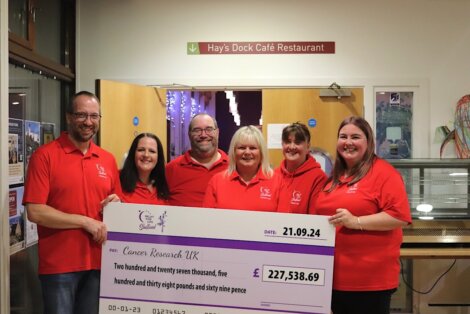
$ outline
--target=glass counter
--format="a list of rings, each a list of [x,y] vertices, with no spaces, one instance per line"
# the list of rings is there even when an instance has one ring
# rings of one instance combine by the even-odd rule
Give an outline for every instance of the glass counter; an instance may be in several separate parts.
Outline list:
[[[387,161],[391,164],[402,174],[409,200],[413,220],[413,224],[404,229],[404,244],[415,243],[439,244],[446,247],[455,245],[467,247],[470,243],[470,219],[469,196],[470,188],[468,174],[470,170],[470,159],[396,159]]]

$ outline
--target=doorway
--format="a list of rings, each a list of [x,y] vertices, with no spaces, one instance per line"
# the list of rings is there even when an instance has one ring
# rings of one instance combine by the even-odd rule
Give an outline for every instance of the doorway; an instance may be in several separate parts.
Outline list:
[[[216,118],[220,130],[219,141],[219,148],[227,152],[232,136],[240,126],[251,125],[262,127],[268,146],[269,157],[273,167],[278,167],[283,157],[281,149],[272,143],[272,136],[280,139],[280,134],[270,135],[267,125],[278,126],[281,130],[283,125],[295,122],[301,122],[308,125],[312,135],[311,146],[315,152],[323,152],[330,163],[336,152],[336,136],[337,128],[342,120],[348,116],[353,115],[363,116],[363,88],[352,88],[350,96],[321,96],[321,89],[317,88],[289,89],[267,89],[259,90],[214,90],[208,91],[168,90],[167,95],[167,110],[169,154],[169,160],[176,158],[191,148],[187,134],[191,117],[200,112],[208,113]]]
[[[99,93],[101,96],[102,112],[112,116],[110,125],[102,122],[100,133],[100,145],[114,154],[119,164],[135,133],[154,130],[167,148],[167,162],[184,153],[190,146],[187,132],[191,117],[200,112],[206,112],[216,117],[220,130],[219,146],[223,150],[227,150],[233,133],[241,126],[251,124],[262,126],[263,134],[267,140],[269,158],[273,167],[278,167],[283,157],[281,148],[272,144],[273,140],[268,133],[268,126],[280,126],[299,121],[309,126],[312,136],[311,147],[325,152],[334,159],[336,151],[336,138],[337,128],[343,119],[352,115],[364,116],[363,95],[363,88],[351,88],[349,95],[340,97],[333,93],[324,95],[321,88],[270,88],[247,90],[230,90],[214,89],[210,90],[180,89],[167,90],[116,82],[101,81]],[[137,108],[146,108],[144,113],[138,114],[128,111]],[[141,97],[144,93],[152,96],[147,99]],[[127,90],[124,85],[132,86],[132,92]],[[135,121],[132,117],[138,117],[137,124],[132,125]],[[274,141],[280,142],[279,134]],[[126,137],[120,133],[126,132]],[[116,129],[117,124],[120,128]]]

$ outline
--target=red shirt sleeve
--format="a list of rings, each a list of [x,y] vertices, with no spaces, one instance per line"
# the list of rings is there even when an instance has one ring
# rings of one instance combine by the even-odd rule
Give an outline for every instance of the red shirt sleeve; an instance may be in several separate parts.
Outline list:
[[[315,210],[315,204],[319,194],[323,188],[328,178],[325,173],[322,171],[320,172],[324,175],[321,175],[317,176],[315,183],[313,183],[313,187],[312,191],[310,195],[308,210],[308,214],[314,214]]]
[[[403,180],[401,176],[398,172],[393,169],[387,176],[387,178],[385,179],[381,188],[381,196],[379,200],[379,207],[384,212],[397,219],[411,223],[411,214],[409,204],[405,187]]]
[[[23,200],[23,206],[27,203],[46,204],[48,199],[50,187],[50,168],[47,156],[42,150],[37,150],[31,157],[28,168],[27,179],[25,184],[25,188]]]
[[[123,194],[121,185],[120,180],[120,176],[118,168],[116,163],[114,163],[114,172],[113,176],[115,181],[114,182],[114,193],[118,195],[119,197]]]
[[[217,206],[216,193],[216,185],[217,187],[216,181],[219,174],[215,174],[210,180],[207,187],[203,201],[203,202],[202,206],[206,208],[216,208]]]

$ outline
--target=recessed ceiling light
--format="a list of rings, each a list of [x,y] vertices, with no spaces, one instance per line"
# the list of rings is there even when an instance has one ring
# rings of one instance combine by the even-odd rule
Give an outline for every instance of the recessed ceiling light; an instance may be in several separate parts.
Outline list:
[[[433,207],[431,204],[420,204],[416,206],[416,210],[420,212],[424,212],[427,213],[432,211]]]
[[[421,220],[432,220],[435,218],[432,216],[419,216],[418,218]]]
[[[457,172],[453,173],[450,173],[449,176],[468,176],[468,173],[466,172]]]

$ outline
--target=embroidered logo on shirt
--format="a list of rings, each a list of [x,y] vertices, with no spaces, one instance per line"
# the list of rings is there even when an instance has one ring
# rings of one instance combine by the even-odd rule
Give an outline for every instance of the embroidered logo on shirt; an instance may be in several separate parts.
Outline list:
[[[299,205],[301,201],[302,196],[301,192],[297,191],[294,190],[292,194],[291,203],[293,205]]]
[[[270,188],[261,186],[260,189],[260,199],[272,200],[271,199],[272,197]]]
[[[102,166],[100,164],[96,164],[96,167],[98,172],[98,176],[102,178],[107,178],[107,176],[106,169]]]
[[[358,188],[358,183],[356,183],[351,186],[349,186],[347,191],[345,192],[348,194],[355,194],[357,192]]]

